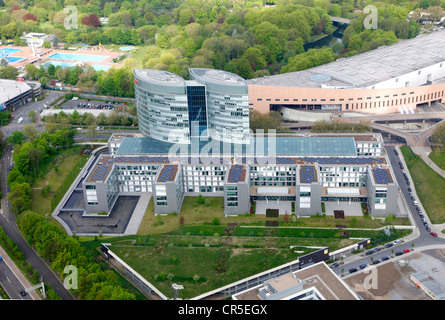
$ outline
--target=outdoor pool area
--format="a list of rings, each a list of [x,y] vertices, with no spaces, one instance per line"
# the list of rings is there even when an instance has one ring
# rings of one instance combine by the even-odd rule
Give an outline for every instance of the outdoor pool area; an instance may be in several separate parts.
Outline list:
[[[25,58],[21,57],[8,57],[10,56],[6,57],[6,60],[11,63],[17,62]]]
[[[3,57],[5,57],[15,53],[19,51],[21,51],[21,49],[9,48],[2,48],[4,49],[0,49],[0,58]]]
[[[55,67],[59,66],[64,67],[72,67],[76,66],[76,63],[71,62],[57,61],[49,61],[43,64],[45,65],[43,66],[47,67],[51,64],[55,66]],[[112,66],[108,65],[96,65],[92,64],[91,66],[97,71],[105,71],[107,70]]]
[[[67,60],[81,61],[100,62],[110,57],[106,56],[94,55],[85,54],[81,54],[61,53],[55,53],[48,58],[52,59]]]
[[[135,49],[135,47],[133,46],[124,46],[119,48],[121,49],[119,50],[124,51],[130,51]]]

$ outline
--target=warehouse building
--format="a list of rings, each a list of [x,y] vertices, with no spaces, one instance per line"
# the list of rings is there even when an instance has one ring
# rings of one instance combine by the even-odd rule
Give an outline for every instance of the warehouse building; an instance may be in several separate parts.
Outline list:
[[[402,40],[397,43],[345,58],[341,58],[336,61],[305,70],[247,80],[249,88],[249,108],[265,113],[271,110],[278,110],[284,114],[289,115],[305,111],[309,118],[318,119],[324,118],[322,112],[353,112],[382,114],[387,113],[413,113],[419,105],[435,102],[445,102],[445,58],[442,51],[445,46],[445,31],[437,31],[411,39]]]

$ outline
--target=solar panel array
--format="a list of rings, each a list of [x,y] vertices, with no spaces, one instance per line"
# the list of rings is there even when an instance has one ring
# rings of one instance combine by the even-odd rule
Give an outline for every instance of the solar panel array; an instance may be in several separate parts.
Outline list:
[[[162,169],[160,173],[157,181],[160,182],[162,182],[173,181],[176,175],[178,168],[176,165],[165,165]]]
[[[234,183],[245,180],[245,175],[246,171],[243,165],[233,165],[230,170],[228,176],[228,182],[230,183]]]
[[[294,158],[286,157],[265,157],[240,157],[235,161],[245,164],[245,163],[262,164],[297,164],[303,162],[312,164],[316,163],[321,164],[331,164],[354,165],[370,165],[378,163],[384,163],[386,161],[371,157],[360,158],[362,157],[292,157]]]
[[[186,157],[174,156],[170,156],[166,157],[162,156],[145,156],[129,157],[119,156],[115,158],[115,162],[138,163],[168,163],[172,162],[177,161],[181,163],[194,164],[225,164],[230,163],[230,158],[216,157],[208,157],[198,156],[194,157],[190,156]]]
[[[312,166],[308,166],[304,165],[300,167],[300,182],[303,183],[307,183],[316,182],[317,180],[316,171],[314,167]]]
[[[346,158],[340,157],[329,157],[325,158],[317,157],[302,157],[301,159],[310,163],[327,164],[342,164],[349,165],[347,164],[356,165],[364,165],[369,164],[369,165],[377,163],[384,163],[384,160],[376,159],[378,158],[367,157],[363,158],[357,157]]]
[[[113,161],[111,160],[103,160],[99,166],[99,164],[95,166],[94,170],[89,180],[92,181],[103,181],[107,175],[113,163]]]
[[[386,184],[391,183],[393,182],[390,174],[388,170],[387,169],[374,168],[372,171],[374,178],[375,182],[378,184]]]

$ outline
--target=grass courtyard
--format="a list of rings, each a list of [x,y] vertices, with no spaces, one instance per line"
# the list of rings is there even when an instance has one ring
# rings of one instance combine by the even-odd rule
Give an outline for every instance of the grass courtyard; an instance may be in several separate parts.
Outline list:
[[[173,297],[171,283],[181,283],[185,289],[180,292],[180,298],[192,298],[204,293],[289,262],[316,249],[309,247],[329,247],[331,252],[358,242],[357,238],[371,238],[373,246],[381,243],[404,236],[410,231],[401,230],[393,231],[389,239],[382,230],[372,230],[386,225],[407,223],[405,220],[391,219],[387,221],[362,217],[348,217],[344,219],[336,219],[322,215],[309,218],[300,218],[284,217],[274,218],[254,214],[229,217],[223,217],[223,197],[205,197],[204,204],[198,204],[197,197],[185,197],[180,213],[154,217],[154,205],[151,199],[137,236],[111,239],[107,239],[110,249],[168,297]],[[357,228],[356,230],[348,230],[350,234],[344,234],[335,227],[339,224]],[[279,228],[265,227],[266,220],[279,220]]]

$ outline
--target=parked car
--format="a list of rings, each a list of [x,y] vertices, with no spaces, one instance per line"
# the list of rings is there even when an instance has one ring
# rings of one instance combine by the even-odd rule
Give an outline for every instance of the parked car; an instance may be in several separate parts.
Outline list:
[[[400,242],[400,240],[396,240],[392,243],[395,245],[399,244]]]
[[[358,267],[361,269],[363,269],[367,267],[367,264],[362,264]]]
[[[388,256],[386,256],[382,258],[382,261],[386,261],[390,259]]]
[[[353,273],[358,271],[358,269],[356,268],[351,268],[350,270],[349,268],[349,273]]]
[[[393,246],[393,243],[388,243],[383,246],[386,248],[388,248]]]
[[[405,249],[404,248],[403,253],[408,253],[411,251],[409,249]]]
[[[380,263],[381,261],[377,259],[378,260],[375,260],[371,263],[374,265]]]
[[[403,252],[399,251],[394,254],[397,256],[399,256],[403,254]]]
[[[366,252],[365,255],[370,255],[374,253],[376,251],[372,250],[370,250]]]
[[[334,268],[335,268],[339,266],[339,263],[334,263],[329,267]]]
[[[433,232],[430,233],[430,234],[435,237],[437,237],[437,233]],[[1,257],[0,256],[0,258],[1,258]]]

